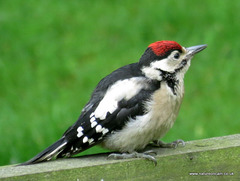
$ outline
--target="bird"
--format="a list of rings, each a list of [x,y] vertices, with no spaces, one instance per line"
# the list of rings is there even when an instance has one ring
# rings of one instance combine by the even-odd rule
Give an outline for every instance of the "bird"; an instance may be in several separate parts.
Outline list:
[[[118,159],[135,158],[144,158],[152,161],[156,164],[156,159],[152,150],[142,152],[149,144],[153,146],[169,148],[176,148],[179,144],[185,145],[184,141],[180,139],[167,144],[161,140],[173,125],[177,117],[184,95],[184,76],[190,66],[193,56],[208,46],[204,44],[185,48],[175,41],[165,40],[161,40],[150,44],[140,58],[138,62],[129,64],[117,69],[102,79],[97,85],[92,93],[89,101],[83,108],[79,117],[76,122],[65,131],[61,138],[31,159],[19,165],[29,165],[56,159],[59,158],[67,158],[79,153],[96,145],[99,145],[107,149],[116,152],[110,154],[108,158]]]

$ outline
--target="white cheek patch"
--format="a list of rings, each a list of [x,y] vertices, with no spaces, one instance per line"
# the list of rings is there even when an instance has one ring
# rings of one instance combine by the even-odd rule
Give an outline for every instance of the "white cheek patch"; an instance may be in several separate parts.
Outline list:
[[[124,100],[128,100],[135,96],[144,86],[144,81],[142,81],[146,79],[142,78],[138,77],[139,78],[134,78],[123,80],[119,80],[108,89],[104,97],[100,103],[99,104],[94,113],[95,117],[101,119],[99,120],[103,120],[106,118],[107,114],[108,113],[112,114],[118,107],[119,100],[120,101],[124,99]]]
[[[176,67],[175,66],[177,65],[174,65],[175,63],[170,64],[168,59],[167,58],[159,61],[155,61],[150,64],[150,67],[157,69],[160,69],[164,71],[170,72],[174,72],[174,71]]]

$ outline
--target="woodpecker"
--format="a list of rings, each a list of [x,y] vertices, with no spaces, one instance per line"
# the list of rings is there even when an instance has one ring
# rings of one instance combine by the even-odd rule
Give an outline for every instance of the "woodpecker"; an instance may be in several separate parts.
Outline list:
[[[180,144],[185,144],[183,140],[178,140],[171,143],[165,143],[160,140],[168,131],[173,125],[177,117],[184,95],[184,76],[188,69],[194,55],[207,47],[205,44],[186,48],[174,41],[159,41],[150,44],[143,54],[138,62],[124,66],[112,72],[100,81],[93,92],[89,101],[82,110],[78,119],[73,125],[68,128],[60,139],[28,161],[20,165],[33,164],[59,158],[70,157],[98,144],[103,147],[117,152],[109,155],[110,158],[143,158],[157,162],[151,151],[141,152],[150,143],[155,146],[164,147],[176,147]]]

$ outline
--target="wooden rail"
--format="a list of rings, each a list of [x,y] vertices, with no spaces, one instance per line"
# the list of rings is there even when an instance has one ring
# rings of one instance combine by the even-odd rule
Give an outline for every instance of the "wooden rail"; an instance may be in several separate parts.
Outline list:
[[[107,154],[103,154],[87,156],[76,158],[64,159],[38,164],[27,166],[6,166],[0,167],[0,181],[5,180],[25,180],[23,181],[32,180],[63,180],[82,181],[86,180],[93,181],[106,181],[127,180],[131,181],[162,180],[230,180],[240,180],[240,134],[213,138],[186,142],[186,147],[179,147],[175,149],[161,148],[153,149],[159,154],[156,156],[158,163],[156,167],[152,162],[142,159],[114,160],[107,160]]]

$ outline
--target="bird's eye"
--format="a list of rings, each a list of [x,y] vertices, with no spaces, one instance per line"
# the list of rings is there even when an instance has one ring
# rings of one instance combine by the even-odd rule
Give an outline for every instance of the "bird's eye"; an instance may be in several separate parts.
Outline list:
[[[180,56],[179,52],[178,54],[177,52],[174,56],[175,59],[178,59]]]

